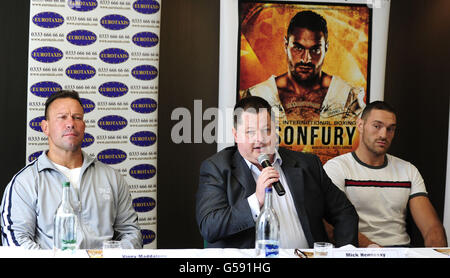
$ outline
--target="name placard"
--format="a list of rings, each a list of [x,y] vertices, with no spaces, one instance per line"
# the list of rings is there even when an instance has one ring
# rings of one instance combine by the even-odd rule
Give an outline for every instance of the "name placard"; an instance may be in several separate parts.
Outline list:
[[[333,254],[331,255],[335,258],[406,258],[406,252],[407,252],[406,248],[356,248],[354,249],[333,249]]]

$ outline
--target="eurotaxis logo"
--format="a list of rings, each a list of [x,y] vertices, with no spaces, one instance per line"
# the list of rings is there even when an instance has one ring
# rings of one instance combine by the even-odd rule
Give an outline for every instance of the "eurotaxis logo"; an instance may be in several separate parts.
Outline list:
[[[41,125],[42,120],[46,119],[45,118],[45,116],[41,116],[33,119],[29,122],[29,127],[34,130],[40,132],[42,132]]]
[[[64,18],[60,14],[53,12],[42,12],[37,14],[32,18],[32,22],[36,25],[43,28],[56,28],[60,26],[64,23]]]
[[[105,28],[109,30],[121,30],[127,28],[130,24],[130,20],[124,16],[116,14],[112,14],[102,17],[100,20],[100,24]]]
[[[138,113],[147,114],[154,112],[157,108],[157,104],[156,101],[150,98],[139,98],[141,99],[136,99],[136,100],[132,102],[130,106],[132,110]]]
[[[100,86],[98,90],[100,94],[106,97],[112,97],[110,98],[120,97],[128,93],[128,88],[124,83],[118,82],[113,82],[115,81],[111,82],[108,82],[104,83]]]
[[[69,66],[66,70],[66,74],[69,78],[77,80],[86,80],[91,78],[95,76],[96,72],[95,68],[89,65],[85,64],[76,64]]]
[[[137,165],[131,168],[129,171],[130,176],[136,179],[143,180],[151,179],[151,178],[155,176],[156,172],[156,168],[153,165],[149,164],[139,164],[141,165]]]
[[[142,239],[143,237],[143,243],[144,245],[152,243],[155,240],[156,236],[155,232],[151,231],[153,230],[141,229]]]
[[[123,117],[116,115],[109,115],[99,119],[97,123],[100,128],[104,130],[111,131],[115,131],[120,130],[126,127],[128,123],[126,119]]]
[[[92,101],[88,99],[84,98],[80,98],[84,111],[85,114],[90,112],[94,110],[95,108],[95,103]]]
[[[81,147],[84,148],[85,148],[91,145],[95,142],[95,138],[90,134],[85,132]]]
[[[122,63],[128,60],[129,56],[128,52],[122,49],[116,48],[108,48],[100,52],[99,57],[103,62],[111,64],[117,64]]]
[[[32,51],[31,56],[34,60],[44,63],[51,63],[56,62],[62,59],[63,57],[63,52],[57,48],[48,46],[44,46],[46,47],[41,47],[36,49]]]
[[[94,10],[98,6],[98,2],[95,0],[68,0],[67,5],[72,9],[76,11],[82,12],[86,12]]]
[[[151,47],[156,46],[159,42],[159,38],[157,34],[150,32],[142,32],[135,34],[132,38],[132,42],[137,45],[143,47]]]
[[[74,45],[80,46],[84,46],[91,45],[96,42],[97,38],[96,34],[88,30],[76,30],[69,32],[66,37],[67,41]]]
[[[156,141],[156,134],[150,131],[139,131],[141,132],[137,132],[130,136],[130,142],[135,145],[138,146],[145,147],[153,145]]]
[[[97,159],[102,162],[109,165],[118,164],[126,160],[127,156],[125,152],[119,149],[107,149],[102,151],[97,155]]]
[[[55,82],[49,81],[43,81],[33,84],[30,88],[30,92],[34,95],[40,97],[47,98],[49,97],[53,94],[62,90],[62,86],[59,84]]]
[[[147,81],[155,79],[158,75],[158,71],[155,66],[149,65],[141,65],[134,68],[133,68],[131,73],[134,78],[141,80]]]
[[[157,13],[160,9],[160,5],[157,1],[151,0],[138,0],[133,3],[133,9],[140,13],[147,14],[152,14]]]
[[[133,199],[132,204],[135,211],[140,213],[152,211],[156,206],[156,202],[153,198],[149,197],[141,197]]]

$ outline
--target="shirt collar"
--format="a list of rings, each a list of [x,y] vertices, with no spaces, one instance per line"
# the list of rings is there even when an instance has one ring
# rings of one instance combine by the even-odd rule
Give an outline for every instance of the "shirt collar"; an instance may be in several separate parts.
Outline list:
[[[47,151],[44,151],[38,158],[38,162],[39,162],[38,166],[38,170],[39,172],[45,169],[49,169],[47,168],[53,169],[57,169],[53,162],[49,159],[47,155]],[[95,161],[95,159],[91,157],[86,153],[83,151],[82,150],[83,158],[83,163],[81,167],[82,168],[86,168],[90,165]]]

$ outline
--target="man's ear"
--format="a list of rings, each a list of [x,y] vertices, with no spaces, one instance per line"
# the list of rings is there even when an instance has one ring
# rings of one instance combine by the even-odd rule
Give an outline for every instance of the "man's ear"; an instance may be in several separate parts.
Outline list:
[[[48,137],[48,124],[47,119],[46,121],[45,119],[41,121],[41,128],[45,135],[46,134]]]
[[[356,126],[360,134],[362,133],[364,124],[364,120],[360,118],[359,117],[356,121]]]
[[[234,139],[234,140],[237,144],[237,131],[233,126],[232,131],[232,132]]]

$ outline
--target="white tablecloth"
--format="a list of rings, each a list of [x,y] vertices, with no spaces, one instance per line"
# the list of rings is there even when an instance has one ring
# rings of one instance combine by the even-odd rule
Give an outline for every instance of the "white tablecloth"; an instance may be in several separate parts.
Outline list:
[[[208,248],[206,249],[161,249],[121,250],[113,256],[124,258],[255,258],[255,249],[228,249]],[[57,257],[80,258],[88,258],[102,255],[100,251],[90,250],[76,250],[73,254],[69,253],[57,254],[56,256],[52,250],[25,250],[19,247],[0,247],[0,258],[52,258]],[[400,258],[450,258],[450,256],[437,251],[432,248],[395,248],[398,254],[401,254]],[[298,258],[294,253],[294,249],[280,249],[280,258]],[[367,252],[371,250],[362,248],[345,247],[345,250]],[[313,252],[313,249],[302,249],[302,251],[309,252]],[[384,250],[383,249],[371,249],[374,251]],[[344,250],[336,248],[333,250]]]

